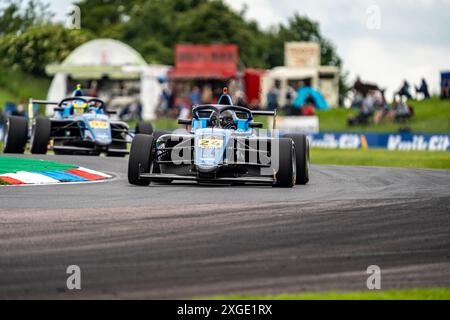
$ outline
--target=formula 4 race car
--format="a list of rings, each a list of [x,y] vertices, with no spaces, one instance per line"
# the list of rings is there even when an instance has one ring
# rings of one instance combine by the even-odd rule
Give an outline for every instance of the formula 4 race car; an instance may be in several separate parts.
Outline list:
[[[54,117],[50,118],[39,116],[31,120],[32,125],[30,128],[26,117],[11,116],[8,120],[4,142],[4,153],[24,153],[28,140],[30,140],[30,153],[37,154],[46,154],[49,148],[56,154],[71,154],[98,155],[103,152],[108,156],[115,156],[122,157],[128,154],[127,144],[131,142],[132,135],[127,124],[121,121],[111,119],[109,115],[115,113],[106,110],[104,102],[97,98],[85,96],[78,85],[71,97],[62,100],[58,102],[35,100],[30,99],[29,108],[29,114],[33,115],[33,105],[56,105]],[[150,123],[140,122],[136,128],[136,133],[145,134],[153,134],[153,129]]]
[[[146,186],[151,182],[168,183],[175,181],[195,181],[208,184],[264,184],[276,187],[292,187],[297,184],[306,184],[309,180],[310,164],[308,139],[305,135],[297,134],[279,136],[275,127],[270,130],[263,129],[263,124],[254,121],[254,115],[264,115],[276,117],[276,111],[253,111],[247,108],[233,105],[225,87],[224,93],[220,98],[217,105],[197,105],[192,108],[192,120],[179,119],[179,124],[186,126],[186,130],[167,134],[144,135],[138,134],[133,139],[129,158],[128,179],[130,184]]]

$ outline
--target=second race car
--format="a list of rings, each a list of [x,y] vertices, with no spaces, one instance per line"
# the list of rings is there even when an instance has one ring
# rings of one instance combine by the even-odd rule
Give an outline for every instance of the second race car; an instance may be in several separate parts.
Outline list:
[[[127,146],[134,134],[130,132],[128,124],[119,120],[113,120],[110,115],[114,113],[107,110],[103,101],[94,97],[85,96],[79,85],[71,96],[58,102],[35,100],[30,100],[30,109],[35,105],[55,105],[53,117],[49,118],[39,116],[34,119],[30,128],[26,117],[11,116],[8,120],[4,141],[4,153],[23,153],[29,139],[31,154],[46,154],[49,149],[56,154],[71,154],[98,155],[103,152],[108,156],[117,156],[122,157],[129,153]],[[153,129],[150,123],[140,122],[136,128],[136,133],[149,135],[153,133]]]

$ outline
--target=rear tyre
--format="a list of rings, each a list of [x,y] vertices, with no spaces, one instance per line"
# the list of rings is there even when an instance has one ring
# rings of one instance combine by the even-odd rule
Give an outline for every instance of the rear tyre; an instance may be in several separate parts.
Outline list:
[[[28,138],[28,123],[26,117],[14,116],[10,116],[7,123],[7,127],[5,136],[4,141],[4,153],[14,153],[23,154],[25,150],[26,145]]]
[[[134,138],[131,147],[128,165],[128,180],[130,184],[141,186],[148,186],[151,180],[147,178],[141,178],[139,174],[146,172],[146,173],[150,172],[151,162],[152,164],[152,159],[153,143],[154,137],[150,135],[141,134],[137,134]]]
[[[306,135],[302,134],[288,134],[288,135],[283,136],[287,138],[291,138],[294,142],[296,153],[296,168],[297,172],[296,181],[297,184],[305,185],[309,182],[310,174],[310,150],[309,141]]]
[[[48,118],[42,117],[37,117],[33,129],[31,140],[31,154],[46,154],[48,149],[48,144],[50,139],[51,127],[51,122]]]
[[[136,134],[141,134],[152,135],[154,130],[152,124],[147,122],[142,122],[142,121],[137,123],[135,131]]]
[[[290,188],[295,187],[296,181],[296,157],[295,146],[293,140],[289,138],[279,138],[279,168],[276,174],[276,182],[273,187]]]

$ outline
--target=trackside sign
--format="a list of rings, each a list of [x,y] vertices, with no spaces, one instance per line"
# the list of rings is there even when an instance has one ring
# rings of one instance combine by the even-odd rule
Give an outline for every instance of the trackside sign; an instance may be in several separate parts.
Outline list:
[[[380,148],[384,148],[389,150],[420,151],[446,151],[450,150],[450,134],[423,134],[401,133],[397,134],[379,133],[317,133],[309,135],[310,143],[312,147],[327,148],[355,149]]]

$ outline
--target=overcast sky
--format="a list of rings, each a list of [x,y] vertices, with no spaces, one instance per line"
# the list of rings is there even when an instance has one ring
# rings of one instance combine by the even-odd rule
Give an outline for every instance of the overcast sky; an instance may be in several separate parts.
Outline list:
[[[410,83],[418,83],[423,76],[427,79],[432,90],[437,92],[439,85],[439,71],[450,70],[450,0],[283,0],[224,0],[239,11],[246,5],[248,18],[255,20],[264,28],[280,22],[285,22],[296,12],[302,15],[306,15],[319,22],[323,35],[333,41],[344,63],[343,69],[350,74],[351,82],[359,74],[363,80],[377,83],[391,92],[399,87],[403,79],[408,79]],[[71,0],[46,0],[57,15],[57,20],[63,20]]]

